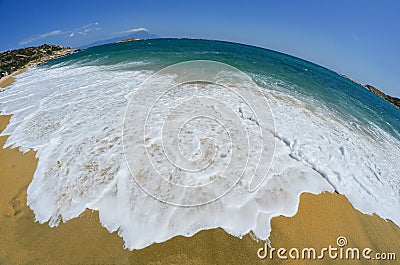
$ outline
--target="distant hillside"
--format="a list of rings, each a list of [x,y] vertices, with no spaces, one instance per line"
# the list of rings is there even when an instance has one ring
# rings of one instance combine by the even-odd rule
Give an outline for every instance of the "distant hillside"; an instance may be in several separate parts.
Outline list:
[[[365,85],[358,82],[345,75],[340,75],[347,79],[357,84],[362,86],[372,92],[376,94],[382,98],[386,100],[395,106],[400,109],[400,99],[398,98],[392,97],[388,95],[387,95],[378,89],[371,85]]]
[[[75,51],[69,47],[66,48],[61,46],[45,44],[37,47],[32,47],[24,48],[16,50],[8,51],[0,53],[0,70],[3,75],[6,71],[8,75],[13,72],[26,66],[31,67],[59,57],[62,57]]]
[[[128,39],[150,39],[159,38],[159,36],[148,32],[146,31],[140,31],[131,34],[119,37],[117,37],[109,39],[101,40],[79,47],[77,48],[82,49],[105,44],[113,43]]]
[[[136,41],[141,40],[138,38],[128,38],[130,39],[126,39],[118,41],[116,42],[118,43],[122,43]]]
[[[370,85],[364,85],[364,87],[378,95],[391,103],[396,106],[400,109],[400,99],[398,98],[392,97],[388,95],[387,95],[378,89]]]

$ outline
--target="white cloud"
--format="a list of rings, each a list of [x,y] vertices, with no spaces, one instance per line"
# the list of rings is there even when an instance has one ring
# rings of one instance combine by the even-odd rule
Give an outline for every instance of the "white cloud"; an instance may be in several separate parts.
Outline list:
[[[129,30],[118,32],[114,33],[117,34],[121,34],[134,33],[144,31],[148,32],[148,29],[141,27],[139,28],[133,28]]]
[[[126,31],[128,33],[133,33],[142,31],[146,31],[147,33],[148,29],[144,28],[134,28]]]
[[[90,23],[79,28],[73,30],[73,34],[74,33],[76,32],[81,35],[85,35],[94,30],[96,30],[96,31],[101,29],[100,27],[96,27],[100,24],[97,22],[93,22],[95,23]]]
[[[52,36],[56,36],[64,33],[60,30],[53,30],[53,31],[46,33],[37,35],[22,41],[18,44],[23,45],[25,45],[37,40],[45,38]]]
[[[93,28],[93,27],[98,25],[98,22],[94,22],[96,23],[90,23],[81,27],[81,29],[84,29]]]
[[[80,35],[85,35],[91,31],[93,29],[89,28],[84,28],[83,30],[78,32]]]
[[[32,37],[22,41],[18,44],[23,45],[25,45],[37,40],[46,38],[52,36],[63,35],[68,36],[71,38],[75,36],[76,34],[85,35],[94,30],[98,31],[102,28],[98,26],[100,24],[97,22],[93,22],[95,23],[90,23],[78,28],[71,30],[64,31],[58,30],[59,29],[47,33],[41,34],[36,35]]]

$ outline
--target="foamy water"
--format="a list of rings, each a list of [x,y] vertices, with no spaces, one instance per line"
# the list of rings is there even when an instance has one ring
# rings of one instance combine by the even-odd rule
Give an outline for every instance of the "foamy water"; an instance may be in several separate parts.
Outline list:
[[[255,192],[250,192],[245,178],[238,182],[226,195],[211,203],[194,207],[179,207],[164,203],[147,194],[137,183],[130,173],[124,154],[122,138],[123,120],[128,104],[141,84],[156,71],[150,67],[152,61],[144,59],[132,61],[128,67],[125,63],[103,64],[69,63],[31,69],[17,77],[17,82],[0,93],[0,109],[2,114],[13,114],[10,123],[1,135],[10,135],[5,146],[20,147],[21,151],[36,150],[39,162],[32,181],[28,189],[28,205],[34,211],[36,220],[53,226],[79,216],[86,209],[98,210],[101,222],[110,232],[118,231],[128,249],[140,249],[156,242],[162,242],[178,235],[190,236],[199,231],[220,227],[231,234],[240,237],[252,231],[259,239],[267,239],[271,230],[270,219],[278,215],[291,216],[296,213],[300,194],[304,192],[317,193],[334,190],[345,195],[356,209],[368,214],[375,213],[400,225],[400,167],[397,160],[400,155],[400,145],[398,139],[372,122],[368,123],[329,107],[324,101],[298,93],[287,93],[291,86],[290,82],[265,79],[262,88],[265,92],[274,120],[273,137],[276,145],[274,159],[266,179]],[[223,150],[228,150],[223,130],[215,124],[217,138],[215,143]],[[190,152],[198,146],[189,139],[183,138],[183,153],[194,154]],[[220,94],[210,89],[204,95],[230,101],[226,93]],[[193,126],[199,134],[206,134],[209,129],[194,122]],[[161,102],[163,107],[174,108],[173,99]],[[232,99],[229,103],[236,109],[242,106],[240,102]],[[254,127],[254,122],[244,119],[250,129]],[[227,154],[217,165],[226,165]],[[148,130],[149,137],[160,132]],[[187,98],[193,95],[179,93],[180,97]],[[155,113],[163,113],[161,106]]]

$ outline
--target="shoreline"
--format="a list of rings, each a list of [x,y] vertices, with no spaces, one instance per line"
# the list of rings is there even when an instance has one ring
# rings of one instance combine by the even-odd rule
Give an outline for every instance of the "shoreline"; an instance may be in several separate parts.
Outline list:
[[[0,88],[4,88],[10,85],[16,81],[17,80],[13,77],[24,72],[27,70],[27,67],[23,67],[23,68],[16,71],[7,76],[4,77],[0,79]]]
[[[220,228],[202,231],[189,238],[182,236],[175,237],[165,242],[154,244],[141,250],[129,251],[123,248],[123,240],[115,233],[109,233],[100,223],[97,211],[87,210],[80,216],[54,228],[34,222],[33,212],[26,204],[26,189],[31,181],[38,161],[33,150],[23,154],[18,149],[2,148],[0,152],[0,224],[2,228],[0,235],[0,264],[168,264],[175,263],[190,264],[264,264],[271,262],[278,264],[309,264],[309,260],[262,260],[257,258],[257,250],[265,245],[263,241],[257,242],[247,235],[241,239],[231,236]],[[345,236],[349,242],[348,247],[369,247],[375,251],[386,252],[395,252],[400,244],[400,228],[390,221],[386,221],[375,215],[369,216],[355,210],[343,195],[327,193],[316,195],[304,193],[300,196],[300,203],[297,214],[292,217],[277,217],[272,219],[271,246],[277,248],[283,247],[288,249],[294,247],[298,248],[313,247],[319,249],[330,245],[336,246],[336,237]],[[0,132],[6,127],[11,116],[0,115]],[[343,264],[341,260],[323,259],[322,264]],[[1,148],[8,136],[1,136],[0,142]],[[16,79],[10,75],[11,85]],[[359,265],[362,260],[349,263]],[[6,80],[0,79],[0,86]]]

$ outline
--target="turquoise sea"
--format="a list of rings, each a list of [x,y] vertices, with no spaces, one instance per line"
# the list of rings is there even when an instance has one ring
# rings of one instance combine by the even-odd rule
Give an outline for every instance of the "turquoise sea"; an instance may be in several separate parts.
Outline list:
[[[346,115],[351,115],[360,122],[373,123],[400,139],[400,112],[396,107],[357,84],[341,76],[335,72],[310,62],[285,54],[262,48],[247,45],[218,41],[179,39],[154,39],[133,42],[104,45],[90,48],[78,53],[51,62],[46,65],[50,66],[60,63],[86,65],[104,65],[127,64],[126,70],[142,69],[144,66],[132,66],[128,64],[133,61],[144,61],[149,63],[143,69],[159,70],[174,63],[191,60],[212,60],[229,64],[250,75],[258,84],[266,89],[271,89],[270,84],[274,84],[274,89],[313,100],[320,101],[328,107],[332,108]]]
[[[218,41],[179,39],[152,39],[93,47],[49,62],[19,75],[16,82],[0,94],[0,110],[2,114],[14,114],[3,135],[10,135],[5,146],[19,147],[21,151],[36,150],[39,161],[33,180],[28,189],[28,203],[39,222],[55,226],[78,216],[87,208],[99,211],[100,221],[110,232],[118,231],[128,249],[141,249],[155,242],[162,242],[178,235],[190,236],[202,230],[221,227],[228,233],[239,237],[252,231],[259,239],[267,239],[271,231],[270,220],[279,215],[291,216],[296,213],[301,193],[337,192],[345,195],[356,209],[369,214],[375,213],[400,225],[400,110],[378,96],[329,69],[286,54],[247,45]],[[176,68],[190,77],[190,72],[206,73],[216,79],[224,78],[230,82],[228,88],[193,82],[175,86]],[[188,207],[187,201],[206,201],[205,197],[227,187],[219,198],[201,206]],[[239,94],[251,89],[253,82],[259,87],[258,97],[246,102]],[[255,111],[271,113],[274,122],[264,123]],[[249,188],[252,177],[258,175],[260,184],[255,191]],[[228,179],[238,172],[244,172],[236,182]],[[273,155],[273,159],[258,159],[265,153]],[[206,192],[203,188],[212,182],[215,188]],[[259,100],[265,97],[266,104],[260,109]],[[240,82],[239,77],[249,78],[247,83]],[[179,122],[180,126],[176,132],[172,131]],[[173,192],[175,186],[179,186],[179,192]],[[167,86],[166,93],[159,92]]]

